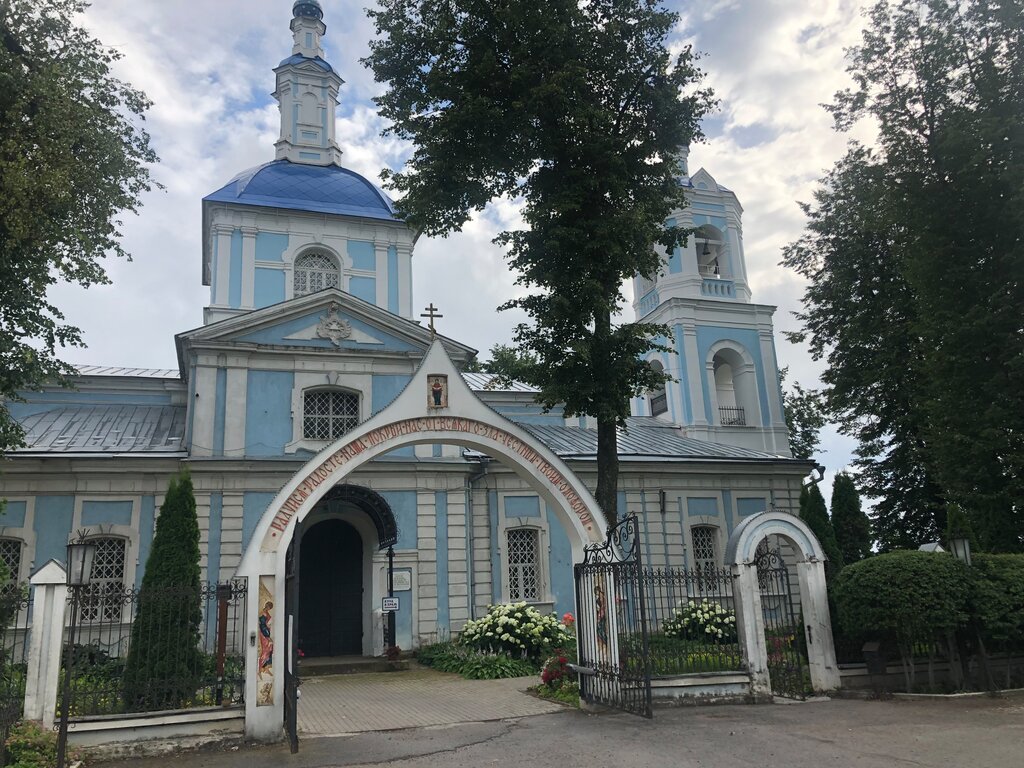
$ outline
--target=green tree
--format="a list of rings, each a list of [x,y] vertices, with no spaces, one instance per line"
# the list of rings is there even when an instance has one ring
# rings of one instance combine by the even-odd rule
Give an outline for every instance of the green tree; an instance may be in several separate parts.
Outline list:
[[[409,222],[431,236],[458,231],[471,215],[497,198],[521,201],[525,228],[502,233],[495,241],[507,248],[511,264],[527,294],[502,306],[524,309],[531,322],[519,325],[514,338],[519,352],[537,359],[523,379],[540,389],[539,400],[546,408],[562,402],[568,415],[590,414],[598,423],[598,501],[609,521],[616,519],[617,431],[629,414],[629,398],[659,386],[665,378],[642,358],[665,329],[647,324],[614,324],[613,318],[623,304],[622,284],[637,274],[653,276],[661,263],[654,246],[674,247],[685,239],[686,231],[665,225],[670,212],[686,204],[678,179],[681,148],[701,137],[699,121],[712,105],[711,93],[698,87],[702,76],[688,47],[673,58],[666,44],[678,16],[647,0],[454,0],[444,3],[386,0],[370,13],[379,35],[366,62],[388,89],[377,101],[393,135],[413,141],[415,150],[404,172],[388,174],[389,184],[401,193],[400,209]]]
[[[831,580],[844,566],[843,556],[836,539],[836,535],[828,515],[825,501],[817,485],[813,483],[802,488],[799,503],[799,516],[808,526],[818,539],[827,560],[825,567],[827,577]]]
[[[831,501],[831,522],[844,563],[848,565],[859,561],[871,555],[872,545],[870,522],[867,516],[862,510],[860,497],[852,476],[845,473],[838,473],[834,480]]]
[[[191,477],[185,472],[171,479],[156,522],[156,530],[141,587],[124,673],[125,704],[128,711],[175,709],[195,696],[203,659],[199,650],[200,600],[200,536]]]
[[[789,368],[782,368],[779,372],[780,386],[782,384],[783,406],[789,439],[790,448],[794,458],[803,459],[812,459],[816,452],[820,441],[820,431],[827,422],[824,397],[819,390],[803,388],[798,381],[789,388],[785,387],[785,381]]]
[[[804,330],[816,355],[829,357],[826,400],[844,429],[859,438],[858,460],[864,493],[880,500],[875,506],[876,530],[883,546],[914,545],[943,534],[946,503],[958,503],[966,510],[983,548],[1012,551],[1024,547],[1024,348],[1018,315],[1024,302],[1024,103],[1024,5],[1017,1],[996,4],[981,0],[903,0],[880,2],[870,11],[862,42],[849,52],[855,88],[839,93],[831,109],[841,131],[866,118],[878,129],[878,149],[874,154],[856,145],[823,181],[803,239],[789,249],[785,261],[811,280],[805,297]]]
[[[57,347],[82,346],[81,331],[65,322],[60,310],[47,300],[47,288],[61,280],[88,285],[109,282],[99,261],[107,255],[126,256],[119,242],[119,212],[138,210],[141,194],[151,188],[148,166],[157,160],[139,123],[148,105],[144,95],[111,75],[111,65],[121,54],[104,46],[74,22],[87,5],[80,0],[3,0],[0,4],[0,309],[0,451],[23,444],[24,434],[3,403],[18,399],[18,391],[38,389],[44,381],[61,380],[75,370],[57,358]]]

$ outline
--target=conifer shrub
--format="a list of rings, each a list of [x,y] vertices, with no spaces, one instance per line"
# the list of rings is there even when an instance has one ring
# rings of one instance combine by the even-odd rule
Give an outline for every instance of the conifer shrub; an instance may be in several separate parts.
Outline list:
[[[171,480],[157,519],[156,529],[141,588],[124,672],[123,687],[126,710],[130,712],[175,709],[185,706],[195,697],[202,671],[203,658],[199,646],[199,629],[201,620],[200,537],[191,477],[185,472]]]

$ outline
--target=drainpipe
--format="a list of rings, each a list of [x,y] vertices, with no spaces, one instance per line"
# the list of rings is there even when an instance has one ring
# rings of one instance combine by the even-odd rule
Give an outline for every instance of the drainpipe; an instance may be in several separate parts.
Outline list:
[[[485,456],[477,458],[471,459],[479,464],[481,470],[474,474],[467,475],[466,483],[464,487],[467,531],[467,575],[468,589],[469,615],[471,620],[475,619],[475,572],[473,547],[474,539],[473,514],[473,492],[475,483],[487,476],[487,467],[492,458]]]

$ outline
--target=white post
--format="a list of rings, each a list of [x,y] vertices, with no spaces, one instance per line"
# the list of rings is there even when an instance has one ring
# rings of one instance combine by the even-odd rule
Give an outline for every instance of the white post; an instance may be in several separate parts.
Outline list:
[[[33,613],[28,660],[24,709],[24,719],[42,722],[44,729],[50,730],[54,724],[64,632],[67,601],[66,571],[62,564],[51,559],[29,579],[33,592]]]
[[[757,699],[772,695],[768,667],[768,658],[758,577],[756,565],[752,563],[741,563],[732,565],[734,580],[733,589],[738,635],[745,658],[751,681],[751,694]]]
[[[830,691],[840,688],[841,682],[834,647],[827,596],[827,589],[823,561],[805,561],[797,564],[807,644],[808,660],[812,686],[815,691]]]

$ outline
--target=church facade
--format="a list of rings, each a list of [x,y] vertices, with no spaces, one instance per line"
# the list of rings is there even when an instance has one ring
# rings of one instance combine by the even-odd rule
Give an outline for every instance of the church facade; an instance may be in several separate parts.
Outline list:
[[[234,577],[273,526],[274,502],[323,451],[356,432],[407,394],[429,355],[443,354],[453,367],[415,394],[440,415],[458,393],[512,423],[505,433],[569,469],[571,485],[596,486],[596,429],[591,420],[541,410],[528,386],[494,387],[490,375],[458,372],[477,352],[416,322],[411,268],[417,234],[398,218],[386,194],[346,167],[333,130],[341,77],[323,55],[324,14],[315,0],[299,0],[294,7],[292,52],[274,70],[282,123],[274,160],[241,173],[202,200],[202,281],[211,291],[201,326],[176,335],[177,369],[160,370],[83,366],[71,389],[49,388],[6,406],[26,429],[28,446],[12,453],[0,477],[0,558],[21,581],[52,558],[63,560],[67,540],[81,531],[98,542],[92,582],[140,584],[164,492],[172,475],[188,468],[194,481],[200,522],[203,577],[211,582]],[[321,495],[302,523],[298,640],[305,656],[381,655],[385,641],[381,598],[388,594],[388,547],[392,549],[398,647],[407,650],[457,631],[493,603],[524,600],[560,614],[575,609],[573,566],[586,540],[529,475],[478,440],[445,439],[444,430],[375,455]],[[664,389],[637,399],[620,441],[619,507],[640,517],[645,561],[656,566],[720,566],[729,534],[744,518],[771,507],[795,511],[802,481],[812,463],[792,459],[788,449],[769,306],[752,303],[743,256],[741,208],[734,194],[702,170],[682,176],[692,205],[676,214],[677,223],[699,228],[687,247],[665,254],[658,279],[634,281],[636,317],[668,325],[674,352],[651,355],[673,378]]]

